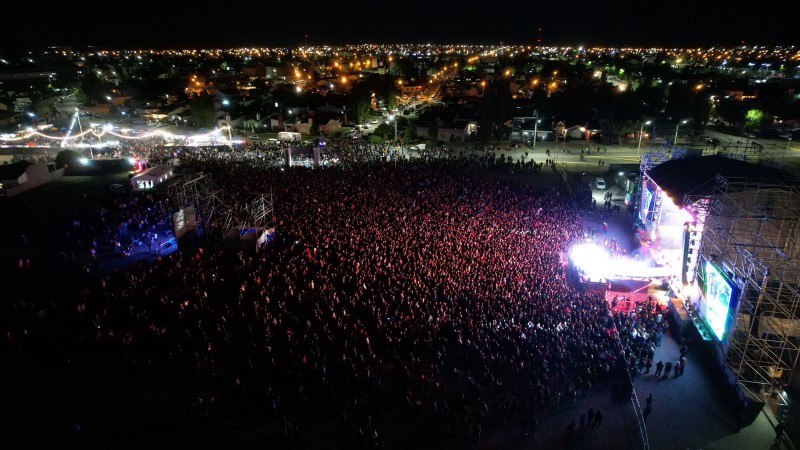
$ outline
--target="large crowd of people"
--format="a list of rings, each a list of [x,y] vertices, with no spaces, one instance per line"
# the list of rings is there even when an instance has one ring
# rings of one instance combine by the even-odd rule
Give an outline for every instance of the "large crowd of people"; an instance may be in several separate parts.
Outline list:
[[[316,170],[266,170],[240,155],[275,152],[281,148],[261,148],[220,157],[218,152],[196,149],[181,155],[185,169],[204,170],[231,199],[253,192],[274,192],[277,236],[264,250],[231,252],[208,236],[205,242],[188,242],[181,252],[103,275],[79,292],[68,316],[70,353],[111,356],[132,367],[155,368],[185,364],[209,384],[185,412],[198,420],[227,413],[246,399],[257,399],[288,446],[310,445],[314,429],[334,417],[338,425],[333,433],[343,442],[370,448],[422,445],[429,439],[413,430],[427,426],[442,430],[442,442],[480,439],[484,431],[516,419],[527,437],[539,414],[575,401],[599,381],[619,371],[623,344],[631,361],[642,356],[644,347],[613,335],[614,325],[627,332],[637,324],[612,313],[602,296],[572,288],[563,255],[583,234],[581,222],[565,197],[552,189],[514,185],[478,176],[478,166],[439,163],[350,164]],[[170,211],[165,192],[118,200],[109,208],[97,208],[104,238],[111,241],[131,230],[140,235],[165,231]],[[27,329],[14,325],[4,331],[6,347],[25,353]],[[343,160],[355,153],[379,149],[342,150]]]

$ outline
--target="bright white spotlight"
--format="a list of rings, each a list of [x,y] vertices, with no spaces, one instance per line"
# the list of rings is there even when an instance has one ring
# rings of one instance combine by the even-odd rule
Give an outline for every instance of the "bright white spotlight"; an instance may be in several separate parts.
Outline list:
[[[135,165],[136,163],[136,159],[134,158],[128,158],[128,161],[131,165]]]
[[[608,252],[594,244],[588,243],[574,245],[570,251],[570,258],[574,266],[586,275],[586,278],[596,281],[603,279],[610,264]]]
[[[83,157],[79,159],[79,162],[83,165],[88,165],[89,161],[87,158]]]

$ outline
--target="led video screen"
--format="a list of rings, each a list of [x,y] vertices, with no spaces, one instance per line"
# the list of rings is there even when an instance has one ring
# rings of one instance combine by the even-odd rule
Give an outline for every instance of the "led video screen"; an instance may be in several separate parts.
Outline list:
[[[645,188],[642,193],[642,202],[641,207],[639,211],[639,216],[640,220],[644,221],[648,220],[648,218],[650,211],[651,205],[653,198],[653,192],[649,188]]]
[[[704,296],[706,303],[706,315],[705,319],[707,324],[717,339],[721,341],[725,338],[730,308],[735,299],[735,295],[736,290],[734,284],[725,276],[720,268],[712,262],[706,260],[705,265]]]

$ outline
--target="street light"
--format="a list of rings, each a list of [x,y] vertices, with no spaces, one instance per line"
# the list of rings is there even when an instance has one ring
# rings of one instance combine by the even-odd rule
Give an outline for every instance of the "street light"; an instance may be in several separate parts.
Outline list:
[[[397,144],[397,119],[394,114],[390,115],[389,116],[389,120],[393,121],[394,123],[394,142],[396,146]]]
[[[637,155],[641,156],[640,155],[642,138],[643,130],[643,129],[645,125],[650,125],[652,121],[646,121],[641,124],[639,137],[637,151]]]
[[[80,111],[78,107],[75,108],[76,112],[76,116],[79,127],[79,131],[82,135],[83,133],[82,126],[80,120]],[[70,128],[71,129],[72,125]],[[66,142],[65,140],[64,142]]]
[[[35,120],[35,113],[31,112],[27,112],[27,115],[31,118],[32,122],[32,124],[35,128],[36,125]]]
[[[538,124],[542,120],[538,119],[535,122],[535,127],[533,139],[533,147],[534,149],[536,145],[536,141],[538,134]]]
[[[482,92],[482,96],[485,96],[485,91],[486,81],[484,80],[485,81],[481,81]]]
[[[676,147],[677,143],[679,126],[682,124],[685,124],[689,121],[687,120],[682,120],[684,121],[679,122],[676,126],[675,138],[673,142],[673,147]]]

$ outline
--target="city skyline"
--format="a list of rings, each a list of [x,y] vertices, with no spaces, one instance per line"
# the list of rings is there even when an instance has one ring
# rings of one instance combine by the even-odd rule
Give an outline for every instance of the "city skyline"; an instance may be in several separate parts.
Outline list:
[[[735,9],[715,7],[709,2],[695,2],[691,10],[623,2],[609,6],[588,2],[574,2],[559,11],[548,4],[531,3],[511,6],[425,3],[414,0],[388,7],[380,3],[356,0],[339,6],[314,1],[296,5],[249,5],[221,11],[196,5],[164,4],[147,1],[109,12],[107,4],[88,2],[77,8],[72,4],[63,4],[38,11],[35,21],[38,27],[32,30],[28,21],[20,20],[7,24],[10,35],[25,36],[21,41],[7,42],[1,47],[4,52],[25,51],[53,45],[74,46],[91,46],[114,49],[133,48],[163,48],[277,46],[289,47],[326,44],[429,42],[436,44],[463,43],[488,44],[508,43],[555,45],[618,46],[776,45],[796,45],[798,41],[791,22],[800,10],[796,3],[787,1],[773,3],[770,8]]]

